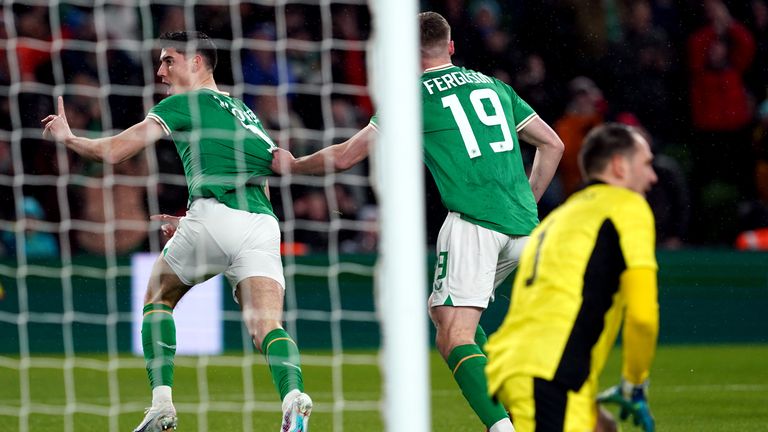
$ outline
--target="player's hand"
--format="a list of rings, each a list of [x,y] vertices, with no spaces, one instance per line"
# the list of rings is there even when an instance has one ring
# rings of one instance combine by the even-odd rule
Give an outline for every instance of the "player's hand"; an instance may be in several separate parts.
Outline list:
[[[59,96],[58,99],[58,114],[54,115],[54,114],[48,116],[41,120],[44,127],[43,134],[43,138],[59,142],[66,142],[67,139],[75,137],[74,136],[68,124],[64,107],[63,97]]]
[[[271,168],[274,173],[279,174],[286,174],[291,171],[291,167],[295,160],[294,156],[288,151],[284,149],[278,148],[272,152],[273,158],[271,164]]]
[[[164,236],[169,239],[174,235],[179,225],[181,217],[164,214],[157,215],[151,215],[150,218],[152,220],[161,222],[161,231]]]
[[[597,402],[603,404],[617,404],[620,408],[619,416],[622,421],[632,416],[634,424],[642,427],[645,432],[655,432],[655,423],[650,411],[649,405],[647,399],[647,390],[648,386],[647,381],[639,385],[634,385],[626,381],[622,380],[620,384],[612,387],[600,393],[597,398]]]

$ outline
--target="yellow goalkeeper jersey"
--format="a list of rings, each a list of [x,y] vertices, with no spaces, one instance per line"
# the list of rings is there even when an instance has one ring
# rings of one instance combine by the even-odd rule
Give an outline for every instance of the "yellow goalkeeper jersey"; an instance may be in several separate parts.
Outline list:
[[[580,388],[592,372],[599,374],[615,341],[621,323],[627,292],[620,280],[627,270],[643,269],[653,275],[653,283],[633,294],[633,302],[640,297],[641,315],[647,313],[650,321],[659,319],[655,280],[656,272],[654,219],[650,208],[642,196],[629,190],[601,183],[596,183],[575,194],[551,214],[534,230],[522,256],[514,284],[510,308],[501,327],[490,338],[486,346],[489,361],[486,368],[490,394],[495,394],[507,378],[516,375],[531,376],[558,382],[575,391]],[[655,334],[651,343],[655,346]]]

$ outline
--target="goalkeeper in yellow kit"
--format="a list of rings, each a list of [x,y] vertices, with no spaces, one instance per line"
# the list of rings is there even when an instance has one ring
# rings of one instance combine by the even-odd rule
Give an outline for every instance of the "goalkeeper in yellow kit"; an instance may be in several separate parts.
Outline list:
[[[508,314],[499,330],[491,336],[486,347],[488,354],[487,374],[490,393],[510,410],[517,432],[582,432],[595,430],[598,410],[596,403],[599,375],[614,344],[623,319],[623,362],[621,383],[600,395],[601,401],[620,403],[623,419],[629,415],[648,432],[655,430],[646,397],[648,377],[658,335],[657,266],[654,250],[655,236],[653,215],[643,195],[657,179],[651,164],[653,158],[647,141],[633,129],[619,124],[607,124],[592,131],[586,138],[578,158],[583,174],[590,183],[547,217],[533,232],[521,258]]]

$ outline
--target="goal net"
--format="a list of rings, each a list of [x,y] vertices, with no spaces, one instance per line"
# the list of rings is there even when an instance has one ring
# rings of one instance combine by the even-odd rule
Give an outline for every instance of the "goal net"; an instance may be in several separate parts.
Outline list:
[[[243,1],[117,0],[10,0],[3,2],[0,45],[0,389],[0,431],[63,430],[130,430],[138,424],[150,399],[139,334],[143,296],[149,268],[166,243],[150,214],[184,215],[188,195],[181,162],[171,141],[161,140],[132,159],[116,165],[94,163],[41,138],[40,119],[54,112],[56,98],[63,95],[69,124],[76,135],[97,137],[116,133],[144,119],[149,109],[165,96],[165,88],[155,76],[159,62],[158,35],[170,30],[202,31],[211,36],[218,48],[217,85],[250,106],[278,145],[300,156],[346,139],[363,127],[373,113],[367,74],[373,17],[366,0]],[[345,173],[320,177],[289,175],[270,179],[270,192],[283,236],[283,259],[286,282],[284,325],[300,346],[306,387],[315,401],[311,424],[314,431],[383,430],[383,376],[379,351],[381,332],[374,294],[374,268],[379,245],[379,208],[366,162]],[[262,356],[255,350],[224,278],[213,278],[184,298],[174,313],[178,332],[174,400],[183,430],[276,430],[280,423],[280,404]]]

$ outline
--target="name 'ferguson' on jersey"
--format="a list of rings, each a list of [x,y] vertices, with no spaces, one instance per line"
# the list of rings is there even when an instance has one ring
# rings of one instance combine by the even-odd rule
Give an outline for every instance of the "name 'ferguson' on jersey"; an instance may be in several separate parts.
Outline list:
[[[426,70],[421,77],[423,116],[424,160],[432,175],[440,192],[442,201],[448,210],[459,213],[463,219],[492,230],[510,235],[528,235],[538,222],[537,207],[522,161],[517,132],[524,128],[536,115],[532,108],[516,94],[510,86],[499,80],[474,71],[450,64]],[[377,115],[370,122],[377,126]]]

